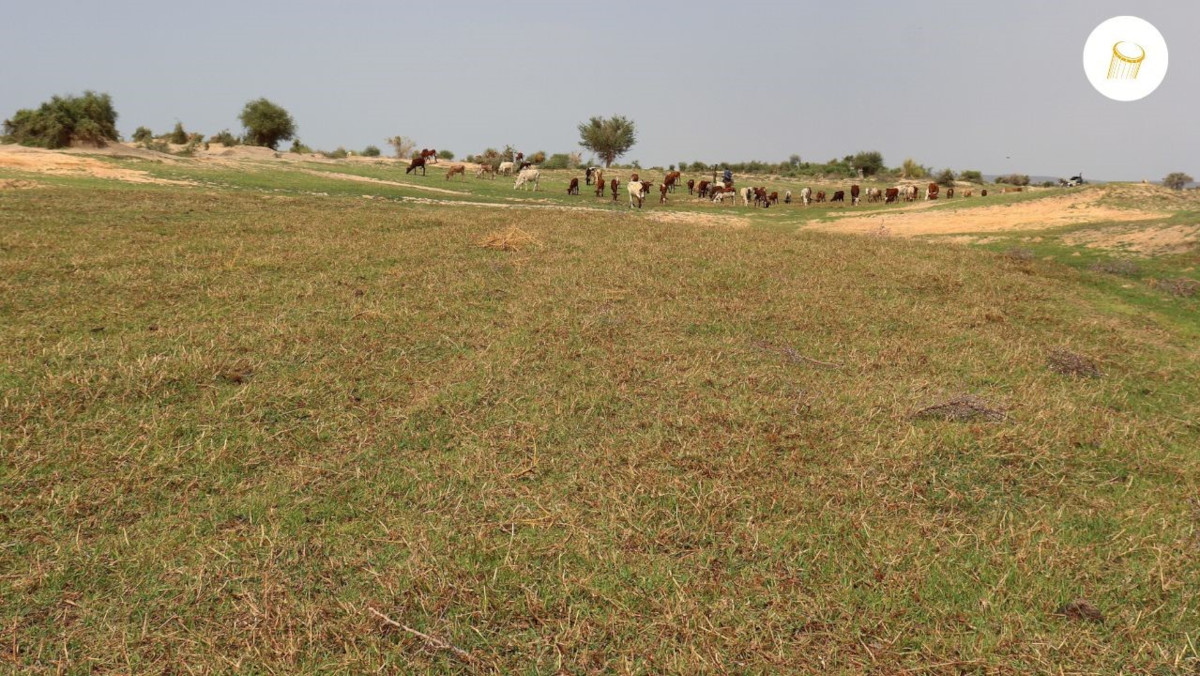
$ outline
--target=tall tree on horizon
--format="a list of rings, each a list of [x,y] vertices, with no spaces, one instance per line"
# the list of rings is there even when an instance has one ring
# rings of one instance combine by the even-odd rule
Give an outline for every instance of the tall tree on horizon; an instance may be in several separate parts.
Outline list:
[[[605,163],[607,169],[615,159],[626,153],[636,142],[636,132],[634,122],[622,116],[615,115],[609,118],[594,116],[587,122],[578,125],[581,146],[596,153]]]

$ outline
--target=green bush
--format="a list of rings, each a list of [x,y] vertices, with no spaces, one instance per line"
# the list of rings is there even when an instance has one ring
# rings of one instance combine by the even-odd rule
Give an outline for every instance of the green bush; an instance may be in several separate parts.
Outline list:
[[[181,122],[177,122],[173,130],[168,139],[170,143],[181,145],[186,144],[189,138]]]
[[[452,151],[446,150],[442,150],[437,153],[437,158],[445,160],[454,160],[455,155]]]
[[[381,154],[381,150],[377,146],[371,145],[366,146],[361,153],[364,157],[379,157]]]
[[[546,169],[568,169],[573,168],[570,156],[563,153],[557,153],[551,155],[541,166]]]
[[[132,135],[132,141],[139,143],[145,143],[153,139],[153,131],[144,126],[139,126]]]
[[[945,187],[953,187],[955,180],[954,174],[950,169],[945,169],[936,176],[935,181],[938,185]]]
[[[347,157],[348,153],[345,148],[339,146],[335,151],[320,151],[320,154],[326,158],[331,159],[342,159]]]
[[[220,143],[226,147],[232,147],[240,144],[240,139],[232,134],[226,129],[210,137],[209,141],[213,143]]]
[[[984,181],[981,172],[977,170],[964,170],[959,173],[959,180],[977,183],[983,183]]]
[[[3,122],[4,140],[25,145],[48,148],[66,147],[75,142],[89,143],[101,146],[111,141],[120,141],[120,136],[116,128],[117,115],[109,95],[86,91],[83,96],[54,96],[37,109],[22,109],[17,111],[12,118]]]
[[[293,142],[289,152],[300,154],[312,154],[312,149],[303,143],[297,138]]]

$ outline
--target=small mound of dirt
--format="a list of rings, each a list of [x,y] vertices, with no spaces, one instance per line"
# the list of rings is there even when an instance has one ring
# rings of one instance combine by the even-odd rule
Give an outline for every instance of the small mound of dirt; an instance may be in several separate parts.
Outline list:
[[[1064,348],[1054,348],[1047,356],[1047,362],[1050,369],[1055,372],[1064,375],[1094,378],[1103,375],[1093,360],[1083,355],[1078,354]]]
[[[939,419],[957,422],[967,422],[980,420],[992,422],[999,422],[1007,419],[1006,413],[1001,409],[981,398],[971,395],[960,395],[946,401],[934,404],[918,410],[910,416],[914,419]]]
[[[1067,617],[1076,620],[1083,620],[1102,624],[1105,620],[1103,613],[1093,604],[1085,599],[1076,599],[1062,605],[1056,609],[1055,614]]]

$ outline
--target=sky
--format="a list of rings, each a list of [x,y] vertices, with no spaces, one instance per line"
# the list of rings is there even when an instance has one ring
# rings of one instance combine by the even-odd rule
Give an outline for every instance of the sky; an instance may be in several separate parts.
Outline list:
[[[818,163],[865,150],[879,150],[890,167],[910,157],[931,168],[1068,177],[1077,173],[1103,180],[1159,180],[1173,170],[1200,176],[1200,3],[1193,0],[1058,0],[855,2],[605,2],[457,0],[453,2],[261,0],[186,2],[40,0],[7,5],[0,27],[0,118],[39,104],[55,94],[77,94],[89,89],[111,94],[126,138],[142,124],[161,134],[180,122],[191,132],[242,131],[237,117],[246,102],[264,96],[291,112],[303,142],[317,149],[359,149],[397,135],[462,156],[509,144],[526,152],[580,152],[577,125],[593,116],[623,115],[636,122],[638,142],[622,161],[638,160],[644,167],[689,162],[783,161],[793,154]],[[1159,90],[1137,102],[1113,102],[1092,89],[1082,69],[1083,46],[1093,28],[1110,16],[1137,14],[1159,28],[1170,50],[1169,69]]]

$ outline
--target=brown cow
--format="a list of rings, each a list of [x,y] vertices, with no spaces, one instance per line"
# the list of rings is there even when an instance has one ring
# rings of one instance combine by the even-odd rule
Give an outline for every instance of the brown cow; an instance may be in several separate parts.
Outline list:
[[[567,192],[568,195],[579,195],[579,182],[577,177],[573,177],[570,182]]]
[[[931,183],[927,185],[926,196],[926,200],[937,200],[939,192],[939,187],[937,183]]]
[[[779,199],[779,195],[777,191],[772,191],[767,197],[767,201],[772,204],[778,204]],[[790,201],[790,194],[789,199]]]
[[[859,205],[860,186],[854,183],[851,187],[850,193],[852,200],[852,206]]]
[[[834,192],[832,197],[830,201],[831,203],[835,202],[839,202],[844,204],[844,200],[845,192],[840,190]]]
[[[686,184],[688,189],[688,194],[690,195],[694,194],[695,185],[696,183],[695,179],[689,179]]]
[[[616,201],[618,192],[619,184],[618,179],[614,177],[611,179],[610,186],[613,201]]]
[[[426,162],[425,157],[415,156],[411,159],[410,164],[405,173],[408,174],[413,172],[420,167],[423,177],[426,173]]]
[[[423,160],[427,160],[431,164],[437,164],[437,153],[436,149],[422,149],[420,152],[420,156]]]
[[[643,192],[645,195],[649,195],[651,190],[653,186],[653,183],[649,181],[638,181],[641,183]]]
[[[667,196],[668,192],[671,187],[664,183],[659,186],[660,196],[660,203],[667,203]]]
[[[497,167],[494,165],[486,163],[480,165],[475,174],[476,179],[485,174],[490,174],[493,181],[496,177],[496,173]]]
[[[672,171],[667,173],[664,179],[664,183],[670,192],[674,192],[677,183],[681,177],[681,173],[678,171]]]
[[[973,195],[973,190],[969,188],[965,189],[964,189],[962,193],[962,197],[967,198],[972,197]]]
[[[697,197],[704,198],[708,196],[710,183],[708,180],[701,180],[697,185]]]
[[[950,199],[954,197],[955,191],[954,186],[953,188],[952,186],[947,188],[946,193],[946,199]]]
[[[885,192],[885,203],[893,203],[898,201],[899,197],[899,188],[888,188]]]
[[[981,191],[981,195],[982,197],[986,197],[988,195],[988,191],[986,189],[982,189]]]
[[[446,180],[450,180],[454,175],[459,174],[465,181],[465,165],[459,164],[455,164],[450,166],[447,172],[446,176]]]
[[[633,173],[630,180],[634,182],[639,182],[639,176],[637,173]]]
[[[826,193],[823,191],[818,191],[814,200],[815,203],[824,203],[826,200]]]

